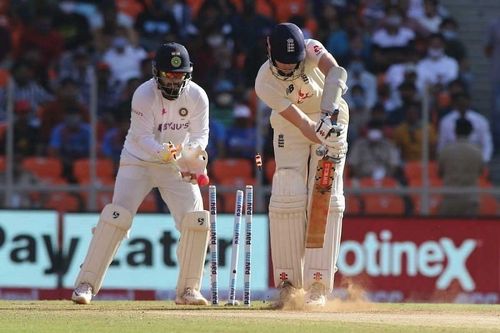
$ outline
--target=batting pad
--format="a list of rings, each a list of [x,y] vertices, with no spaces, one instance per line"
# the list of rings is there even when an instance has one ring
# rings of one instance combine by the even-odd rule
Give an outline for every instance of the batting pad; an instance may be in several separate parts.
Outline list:
[[[181,228],[181,236],[177,250],[177,254],[179,265],[179,276],[177,286],[177,296],[182,295],[187,287],[200,291],[203,270],[209,238],[209,212],[204,210],[187,213],[182,221]]]
[[[273,178],[272,192],[269,209],[271,248],[275,286],[277,287],[282,281],[287,280],[292,283],[295,288],[302,288],[303,282],[303,266],[306,219],[307,192],[304,177],[297,171],[290,169],[278,169]]]
[[[336,270],[335,267],[339,253],[341,236],[342,223],[343,213],[345,205],[344,200],[344,196],[331,196],[329,211],[326,228],[324,244],[323,248],[305,248],[304,276],[304,289],[308,290],[314,282],[322,282],[330,293],[333,290],[334,276]]]
[[[118,205],[112,204],[106,205],[101,213],[99,221],[93,233],[93,236],[85,259],[82,265],[78,276],[75,283],[75,287],[82,283],[89,283],[93,288],[93,295],[97,294],[101,287],[104,276],[116,253],[122,240],[126,235],[132,224],[132,215],[128,210]]]

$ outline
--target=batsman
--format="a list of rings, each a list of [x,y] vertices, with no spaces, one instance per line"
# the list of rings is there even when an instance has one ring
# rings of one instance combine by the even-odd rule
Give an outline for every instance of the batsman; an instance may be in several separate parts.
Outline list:
[[[344,68],[340,67],[332,55],[317,40],[305,39],[300,28],[290,23],[281,23],[276,26],[267,38],[268,60],[261,66],[255,81],[256,92],[260,99],[272,109],[270,122],[274,132],[273,142],[276,165],[269,208],[270,232],[274,282],[281,293],[275,307],[282,307],[294,298],[299,288],[306,290],[305,305],[312,307],[325,306],[328,294],[332,292],[341,235],[342,219],[345,206],[342,177],[347,149],[347,133],[349,118],[348,105],[341,96],[347,91],[346,81],[347,74]]]
[[[75,303],[88,304],[101,288],[105,274],[123,239],[127,238],[134,216],[143,200],[153,187],[158,188],[163,200],[169,208],[181,236],[178,244],[177,253],[179,272],[175,302],[179,304],[196,305],[209,305],[200,292],[202,275],[209,235],[209,213],[203,209],[202,198],[198,182],[204,184],[208,181],[206,175],[207,155],[204,149],[208,143],[209,127],[209,104],[207,95],[203,89],[191,80],[193,68],[188,52],[183,45],[171,42],[161,45],[156,52],[152,67],[153,77],[138,87],[132,98],[130,127],[122,150],[119,169],[116,178],[112,202],[104,207],[101,213],[85,258],[76,279],[72,299]]]

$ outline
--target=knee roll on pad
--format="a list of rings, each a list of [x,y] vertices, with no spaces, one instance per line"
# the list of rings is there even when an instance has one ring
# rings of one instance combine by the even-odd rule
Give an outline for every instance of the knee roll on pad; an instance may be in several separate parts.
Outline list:
[[[278,286],[282,281],[287,280],[293,284],[296,288],[302,288],[303,282],[303,275],[304,239],[305,235],[307,194],[305,179],[300,173],[292,169],[278,169],[273,178],[272,193],[269,208],[270,231],[273,268],[275,286]]]
[[[76,280],[75,287],[82,283],[89,283],[93,288],[93,293],[97,294],[101,287],[103,279],[108,268],[116,253],[123,238],[125,238],[132,224],[132,215],[127,209],[115,204],[107,204],[101,213],[99,221],[93,232],[93,236],[85,259],[81,267],[80,272]]]
[[[204,210],[187,213],[183,218],[180,230],[181,236],[177,250],[177,254],[179,265],[179,276],[177,286],[177,295],[181,295],[187,287],[199,290],[201,286],[202,275],[207,249],[209,238],[209,212]]]

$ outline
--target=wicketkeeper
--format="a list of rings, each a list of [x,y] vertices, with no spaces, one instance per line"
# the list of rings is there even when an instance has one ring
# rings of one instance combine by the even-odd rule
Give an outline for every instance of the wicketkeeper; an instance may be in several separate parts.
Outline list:
[[[276,162],[276,170],[273,178],[272,193],[269,208],[271,247],[274,279],[276,287],[280,288],[280,299],[276,306],[283,306],[293,295],[298,288],[304,288],[306,292],[306,305],[317,306],[325,306],[327,294],[332,291],[340,242],[342,219],[345,205],[342,177],[347,149],[347,131],[349,119],[348,105],[341,97],[347,89],[346,85],[347,73],[319,41],[311,39],[304,40],[302,32],[295,24],[283,23],[276,26],[267,40],[268,52],[268,60],[261,67],[256,77],[255,86],[257,94],[272,110],[270,121],[274,131],[273,143]],[[314,175],[319,158],[315,153],[320,144],[328,149],[328,153],[336,162],[329,206],[324,244],[322,248],[306,249],[304,244],[306,227],[313,194]],[[337,112],[332,121],[329,115]]]
[[[133,218],[143,200],[153,187],[158,187],[164,201],[168,206],[181,235],[177,251],[177,256],[180,272],[178,278],[176,304],[208,305],[207,301],[200,292],[201,282],[209,235],[209,213],[203,209],[202,199],[197,180],[205,181],[207,158],[205,148],[208,142],[209,128],[209,103],[207,95],[203,89],[191,80],[193,68],[188,52],[184,46],[176,43],[168,43],[160,46],[153,61],[153,78],[139,86],[132,97],[131,123],[122,151],[119,170],[116,179],[112,202],[104,207],[96,227],[85,259],[76,280],[72,300],[77,303],[88,304],[93,296],[99,292],[106,272],[121,242],[127,235],[131,227]]]

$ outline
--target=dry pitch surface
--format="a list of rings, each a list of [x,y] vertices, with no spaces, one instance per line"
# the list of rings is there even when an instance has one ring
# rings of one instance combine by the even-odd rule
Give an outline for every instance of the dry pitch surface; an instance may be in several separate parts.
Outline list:
[[[117,332],[121,333],[134,332],[198,332],[202,333],[215,332],[284,332],[288,333],[301,332],[490,332],[500,332],[500,305],[420,304],[378,304],[359,301],[342,302],[338,301],[330,301],[326,307],[320,310],[310,310],[294,307],[284,310],[271,310],[268,303],[254,302],[250,309],[242,307],[176,307],[172,302],[152,301],[96,301],[87,306],[75,305],[68,301],[0,301],[0,332]]]

